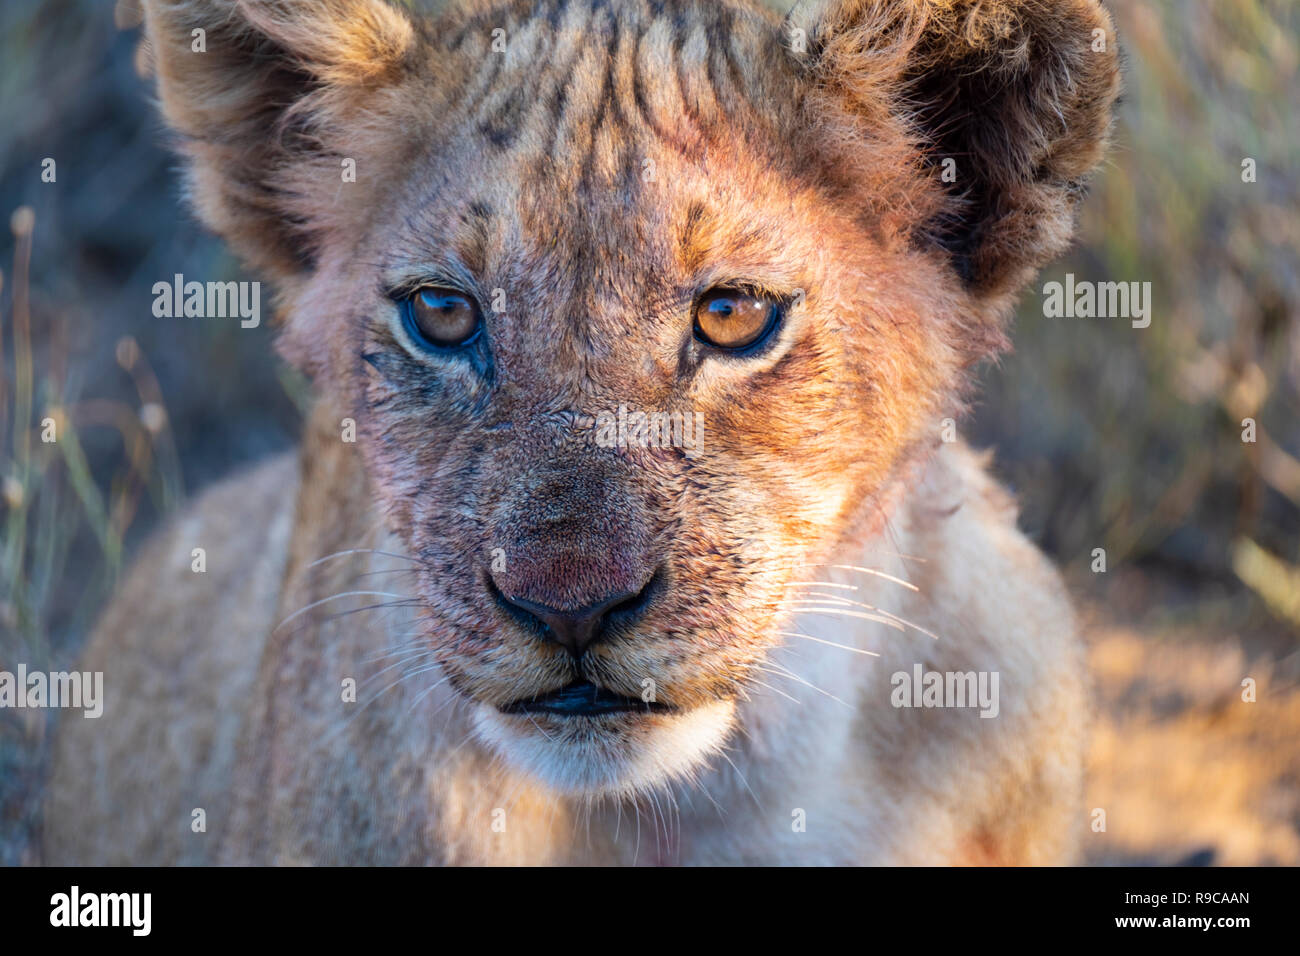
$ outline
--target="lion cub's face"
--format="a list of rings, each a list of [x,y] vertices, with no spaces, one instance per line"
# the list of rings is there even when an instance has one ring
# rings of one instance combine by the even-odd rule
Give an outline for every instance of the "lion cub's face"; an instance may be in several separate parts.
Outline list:
[[[904,81],[939,50],[910,5],[836,3],[803,31],[732,4],[575,0],[489,6],[424,26],[373,0],[336,0],[322,7],[239,5],[268,39],[245,80],[275,87],[254,104],[283,100],[296,72],[265,67],[273,51],[294,48],[316,79],[271,138],[262,183],[230,182],[228,142],[195,151],[198,205],[255,260],[281,273],[289,307],[284,349],[355,414],[373,490],[393,532],[418,561],[425,635],[455,688],[475,703],[477,728],[509,760],[565,792],[624,793],[686,774],[725,740],[734,709],[778,635],[788,585],[879,525],[884,492],[951,411],[960,368],[1000,341],[997,320],[1018,277],[1051,243],[1027,217],[1001,239],[988,211],[1005,199],[1019,172],[968,173],[956,205],[927,159],[921,120],[955,136],[943,115],[903,115]],[[159,62],[169,119],[182,129],[212,118],[185,113],[185,69],[163,56]],[[249,195],[285,204],[287,219],[257,219]],[[164,3],[151,11],[151,30],[182,33],[191,20],[168,21]],[[355,160],[356,182],[337,183],[338,157]],[[1010,104],[1027,123],[1033,98]],[[965,48],[954,77],[972,73]],[[1060,4],[1099,17],[1089,2]],[[939,83],[935,103],[954,101]]]
[[[363,446],[391,525],[428,569],[421,579],[430,639],[455,687],[479,703],[479,727],[507,755],[560,787],[591,791],[629,789],[682,771],[723,740],[731,710],[771,642],[787,581],[818,576],[812,567],[862,513],[945,382],[950,361],[928,314],[941,276],[920,257],[888,246],[827,204],[805,172],[808,152],[780,113],[793,107],[794,75],[766,76],[783,63],[779,31],[763,21],[731,20],[729,43],[716,13],[700,9],[680,24],[586,11],[566,28],[535,20],[509,25],[514,43],[539,53],[499,67],[481,48],[464,60],[468,92],[484,87],[480,102],[448,122],[359,257],[375,264],[361,349]]]

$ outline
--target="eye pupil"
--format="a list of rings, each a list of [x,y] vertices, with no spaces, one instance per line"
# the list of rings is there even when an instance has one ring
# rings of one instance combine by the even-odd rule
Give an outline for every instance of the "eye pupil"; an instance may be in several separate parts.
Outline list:
[[[455,290],[438,287],[422,287],[407,299],[404,308],[408,332],[422,345],[446,348],[464,345],[476,337],[481,326],[481,316],[476,304],[468,296]]]

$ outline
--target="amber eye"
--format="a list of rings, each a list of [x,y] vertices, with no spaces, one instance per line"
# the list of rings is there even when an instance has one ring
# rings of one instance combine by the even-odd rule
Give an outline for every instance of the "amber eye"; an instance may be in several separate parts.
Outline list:
[[[428,286],[415,290],[404,302],[404,312],[408,330],[421,344],[447,348],[466,344],[476,336],[481,326],[479,309],[470,297],[453,289]]]
[[[712,290],[704,295],[695,306],[695,337],[709,346],[729,350],[739,350],[755,345],[768,336],[777,323],[781,310],[780,304],[774,299],[733,290]]]

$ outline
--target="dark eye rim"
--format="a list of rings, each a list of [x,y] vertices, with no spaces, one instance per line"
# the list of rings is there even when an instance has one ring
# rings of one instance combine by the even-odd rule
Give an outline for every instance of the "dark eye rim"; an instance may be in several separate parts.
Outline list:
[[[712,286],[696,297],[692,307],[692,330],[695,341],[707,349],[732,357],[746,357],[762,351],[774,337],[776,330],[783,324],[790,302],[787,297],[761,289],[749,287],[742,284]],[[765,324],[753,341],[737,346],[728,346],[715,343],[706,336],[699,323],[699,312],[702,304],[711,298],[726,295],[767,300],[770,306]]]
[[[453,353],[471,346],[482,336],[484,328],[483,311],[475,296],[454,286],[431,283],[425,283],[409,289],[396,296],[402,320],[403,328],[415,343],[427,351],[449,353]],[[452,344],[441,343],[431,339],[421,330],[414,313],[414,300],[417,295],[430,290],[459,296],[473,307],[475,318],[474,330],[465,338]]]

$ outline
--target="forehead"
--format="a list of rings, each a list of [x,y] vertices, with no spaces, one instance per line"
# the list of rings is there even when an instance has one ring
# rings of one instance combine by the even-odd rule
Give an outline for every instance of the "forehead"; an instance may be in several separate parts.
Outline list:
[[[490,259],[493,241],[630,248],[667,257],[681,241],[711,236],[709,218],[723,218],[738,197],[752,201],[768,192],[788,194],[789,188],[772,188],[772,182],[799,177],[786,128],[794,86],[783,52],[779,25],[764,15],[715,2],[666,4],[551,0],[503,7],[467,18],[443,37],[447,61],[437,66],[449,79],[448,105],[407,201],[419,231],[448,230],[468,267]]]
[[[576,153],[585,145],[590,153],[594,135],[606,129],[612,134],[649,131],[686,149],[700,146],[699,139],[711,126],[739,118],[728,114],[760,108],[771,99],[770,79],[786,61],[779,24],[763,13],[716,0],[652,3],[641,0],[538,0],[489,8],[458,23],[438,45],[448,50],[461,118],[475,121],[491,148]]]

